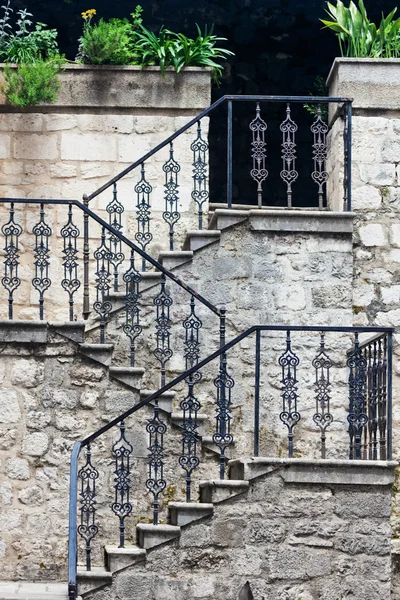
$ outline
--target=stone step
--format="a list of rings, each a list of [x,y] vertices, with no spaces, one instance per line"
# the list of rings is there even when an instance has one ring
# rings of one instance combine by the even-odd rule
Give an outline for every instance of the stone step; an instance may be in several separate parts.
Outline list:
[[[91,571],[87,571],[85,567],[78,565],[77,576],[78,588],[79,596],[84,597],[90,593],[112,583],[112,573],[101,567],[92,567]]]
[[[171,502],[168,504],[169,524],[182,527],[191,523],[212,515],[214,507],[212,503],[199,503]]]
[[[194,252],[204,247],[216,242],[220,240],[221,232],[216,229],[211,230],[198,230],[188,231],[183,245],[183,250],[189,250]]]
[[[171,270],[181,265],[191,261],[193,257],[193,251],[167,251],[163,252],[160,252],[158,259],[162,266],[168,270]]]
[[[85,321],[70,321],[72,322],[58,323],[49,323],[50,328],[58,334],[72,341],[80,343],[84,343],[84,338],[86,323]]]
[[[0,343],[32,343],[43,344],[47,342],[47,322],[43,321],[6,320],[0,320]]]
[[[242,210],[222,208],[218,208],[213,212],[208,225],[209,230],[217,230],[221,231],[226,229],[246,220],[249,215],[249,206],[246,210]]]
[[[105,565],[107,570],[113,573],[115,573],[136,564],[145,562],[146,558],[146,550],[137,546],[127,546],[123,548],[120,548],[116,546],[109,545],[105,547]]]
[[[112,355],[114,347],[113,344],[95,344],[85,343],[83,344],[79,344],[79,349],[82,354],[87,357],[105,366],[110,366],[111,362]]]
[[[150,549],[170,541],[180,536],[181,528],[177,526],[169,525],[157,525],[140,523],[136,526],[137,544],[140,548]]]
[[[172,414],[173,406],[173,401],[176,395],[175,391],[167,391],[158,398],[158,404],[160,409],[168,414]],[[157,391],[155,390],[149,390],[145,389],[140,391],[140,400],[145,399]],[[149,404],[154,405],[154,401]]]
[[[245,493],[249,487],[249,481],[231,480],[211,480],[200,482],[199,486],[200,488],[200,503],[211,503],[215,504]]]
[[[205,433],[205,428],[208,421],[208,415],[204,414],[197,414],[197,421],[198,427],[196,431],[199,436],[202,436],[202,439],[204,439],[203,436]],[[171,415],[171,419],[173,423],[179,427],[183,427],[184,414],[183,412],[173,411]]]
[[[141,382],[145,369],[136,367],[117,367],[109,366],[109,373],[112,377],[134,389],[140,389]]]
[[[68,583],[40,582],[16,581],[11,582],[4,581],[0,583],[0,600],[68,600]]]

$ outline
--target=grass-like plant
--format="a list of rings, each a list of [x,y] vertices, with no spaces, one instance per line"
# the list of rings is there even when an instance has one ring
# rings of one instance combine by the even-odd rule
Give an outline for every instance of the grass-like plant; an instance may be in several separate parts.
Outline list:
[[[11,104],[23,108],[32,105],[47,103],[53,103],[56,101],[60,85],[57,75],[61,71],[63,60],[60,56],[45,60],[40,59],[33,63],[24,63],[19,65],[15,68],[6,65],[4,72],[4,78],[3,91]]]
[[[328,2],[326,11],[331,20],[320,19],[322,23],[337,34],[341,56],[352,57],[362,57],[395,58],[400,57],[400,18],[394,19],[397,8],[393,9],[385,18],[384,14],[378,27],[369,20],[363,0],[358,0],[358,6],[351,0],[347,8],[341,0],[337,0],[336,6]]]

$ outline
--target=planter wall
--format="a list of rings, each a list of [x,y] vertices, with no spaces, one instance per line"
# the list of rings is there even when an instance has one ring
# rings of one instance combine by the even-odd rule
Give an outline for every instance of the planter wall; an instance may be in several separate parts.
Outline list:
[[[61,90],[56,104],[39,106],[20,111],[5,104],[1,107],[0,122],[0,197],[81,199],[84,193],[89,194],[161,142],[210,104],[211,70],[190,67],[179,75],[168,71],[163,79],[158,68],[149,68],[143,71],[138,67],[99,67],[71,65],[61,75]],[[193,154],[189,147],[197,134],[193,128],[174,142],[175,158],[181,166],[179,177],[179,197],[182,216],[176,228],[177,244],[182,244],[185,231],[197,228],[194,204],[191,198]],[[165,174],[161,168],[169,156],[168,146],[146,163],[146,179],[154,189],[151,197],[153,244],[147,248],[156,257],[161,249],[168,249],[168,227],[163,220]],[[140,178],[139,168],[118,184],[118,199],[124,204],[123,231],[133,240],[137,228],[136,211],[137,195],[133,188]],[[17,221],[30,231],[38,219],[38,206],[28,207],[17,206]],[[21,311],[18,316],[37,318],[37,297],[30,298],[32,306],[27,306],[30,292],[28,288],[19,294]],[[92,201],[89,206],[108,221],[106,207],[112,198],[112,188]],[[49,207],[46,218],[57,234],[66,220],[66,212]],[[61,257],[62,240],[53,235],[52,255]],[[28,269],[33,259],[22,248],[21,264]],[[94,251],[101,232],[93,226],[90,232]],[[203,119],[202,126],[205,139],[208,133],[208,119]],[[53,300],[65,306],[65,296],[60,290],[60,297]],[[0,315],[6,318],[4,302]],[[61,270],[61,259],[57,266]]]

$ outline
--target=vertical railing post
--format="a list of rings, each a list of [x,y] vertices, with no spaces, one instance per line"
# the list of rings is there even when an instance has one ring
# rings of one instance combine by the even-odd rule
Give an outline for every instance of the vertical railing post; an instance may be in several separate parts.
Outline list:
[[[352,104],[350,100],[346,103],[347,105],[347,211],[350,212],[352,208]]]
[[[89,281],[89,219],[88,215],[84,212],[83,220],[84,224],[83,229],[83,296],[83,316],[84,320],[87,320],[90,314]],[[83,203],[87,208],[89,204],[88,196],[84,194],[83,197]]]
[[[259,403],[260,395],[260,339],[261,335],[259,329],[257,329],[256,334],[255,359],[255,394],[254,417],[254,456],[259,456],[259,433],[260,407]]]
[[[80,442],[75,442],[71,456],[70,471],[69,502],[69,531],[68,554],[68,592],[69,600],[76,600],[78,591],[77,588],[77,506],[78,502],[77,498],[78,490],[78,458],[81,446]]]
[[[387,405],[387,460],[392,460],[392,359],[393,343],[392,332],[389,332],[387,338]]]
[[[233,128],[232,123],[232,100],[228,100],[227,130],[227,199],[228,209],[232,209],[232,190],[233,184],[232,161],[233,154],[232,145]]]

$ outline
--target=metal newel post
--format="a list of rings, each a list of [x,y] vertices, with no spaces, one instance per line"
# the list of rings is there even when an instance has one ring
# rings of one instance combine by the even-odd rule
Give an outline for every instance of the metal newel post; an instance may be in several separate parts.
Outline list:
[[[83,316],[84,320],[88,319],[90,313],[89,302],[90,302],[89,297],[89,219],[88,215],[84,212],[84,225],[83,229],[84,231],[83,254],[83,264],[84,268],[83,277],[84,281],[83,292]],[[83,197],[83,202],[85,207],[88,207],[89,203],[88,195],[84,194]]]
[[[259,405],[260,389],[260,331],[261,330],[257,329],[256,334],[256,354],[255,361],[256,359],[255,368],[255,394],[254,417],[254,456],[259,456],[259,417],[260,407]]]
[[[232,178],[232,102],[230,99],[228,102],[228,109],[227,132],[227,199],[228,209],[232,209],[232,185],[233,187]]]

